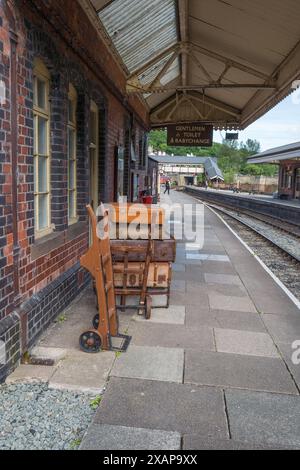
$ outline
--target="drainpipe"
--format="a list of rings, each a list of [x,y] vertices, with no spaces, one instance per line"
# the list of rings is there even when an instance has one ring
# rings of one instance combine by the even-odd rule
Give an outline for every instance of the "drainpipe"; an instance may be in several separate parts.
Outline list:
[[[11,28],[10,33],[10,46],[11,50],[10,71],[10,79],[11,119],[10,123],[11,129],[11,154],[12,176],[12,219],[13,241],[13,271],[14,293],[14,308],[18,307],[20,302],[19,268],[19,256],[20,250],[18,230],[18,134],[17,111],[17,48],[18,38],[15,32]]]

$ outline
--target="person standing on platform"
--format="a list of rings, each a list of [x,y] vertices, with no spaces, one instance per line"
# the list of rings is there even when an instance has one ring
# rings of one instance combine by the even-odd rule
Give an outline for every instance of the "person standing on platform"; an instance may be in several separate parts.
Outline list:
[[[169,196],[170,192],[170,182],[168,179],[165,184],[165,188],[164,195],[167,191]]]

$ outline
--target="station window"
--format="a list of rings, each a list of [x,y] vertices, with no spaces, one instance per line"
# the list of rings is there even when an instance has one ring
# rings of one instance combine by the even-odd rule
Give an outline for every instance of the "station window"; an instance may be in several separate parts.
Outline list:
[[[37,238],[47,234],[51,231],[50,222],[50,115],[49,94],[50,76],[48,71],[44,64],[37,58],[34,63],[34,104],[33,108],[34,122],[34,202],[35,224],[35,234]]]
[[[77,94],[75,88],[70,84],[69,88],[68,101],[68,126],[67,130],[68,134],[68,216],[69,224],[73,223],[77,221],[77,193],[76,187],[77,159],[76,145],[77,141],[77,122],[76,118],[77,104]]]

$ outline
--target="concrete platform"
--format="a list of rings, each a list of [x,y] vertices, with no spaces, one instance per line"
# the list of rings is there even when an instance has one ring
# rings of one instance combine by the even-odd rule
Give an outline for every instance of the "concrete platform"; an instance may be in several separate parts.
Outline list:
[[[25,380],[34,377],[48,382],[53,386],[104,393],[103,398],[82,444],[81,449],[121,450],[208,449],[279,449],[300,448],[300,366],[292,362],[293,342],[300,339],[300,311],[248,251],[238,241],[218,217],[206,208],[204,212],[204,246],[199,246],[186,239],[179,243],[176,262],[174,266],[170,305],[169,309],[157,308],[166,304],[166,296],[153,298],[152,318],[148,321],[136,315],[135,310],[120,314],[120,329],[133,337],[126,353],[118,354],[110,352],[89,355],[79,351],[78,340],[79,334],[90,327],[96,311],[93,291],[89,288],[64,314],[63,319],[52,324],[40,340],[40,347],[65,350],[64,357],[54,368],[32,369],[28,366],[20,366],[9,380]],[[169,202],[200,204],[187,194],[171,191]],[[185,223],[193,214],[190,209]]]
[[[126,450],[130,449],[141,450],[180,450],[181,446],[181,438],[180,433],[129,427],[108,425],[92,424],[80,447],[81,450],[92,450],[96,448],[99,450]]]

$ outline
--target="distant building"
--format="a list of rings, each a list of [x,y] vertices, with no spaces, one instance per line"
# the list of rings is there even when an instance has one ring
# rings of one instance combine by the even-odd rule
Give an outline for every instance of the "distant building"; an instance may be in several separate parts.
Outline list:
[[[161,155],[151,154],[150,153],[148,161],[148,173],[150,177],[152,194],[155,197],[160,194],[160,184],[164,182],[166,178],[170,180],[178,186],[193,185],[197,185],[199,175],[203,175],[203,184],[205,180],[215,183],[224,180],[222,173],[217,164],[217,160],[212,157],[180,156]]]
[[[256,155],[255,155],[248,159],[248,163],[266,163],[279,165],[278,195],[282,199],[300,199],[300,142],[296,142],[291,144],[271,149]]]

